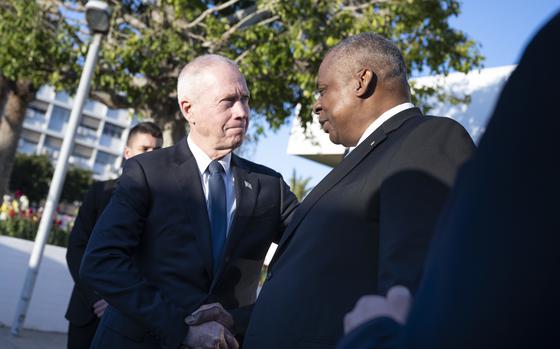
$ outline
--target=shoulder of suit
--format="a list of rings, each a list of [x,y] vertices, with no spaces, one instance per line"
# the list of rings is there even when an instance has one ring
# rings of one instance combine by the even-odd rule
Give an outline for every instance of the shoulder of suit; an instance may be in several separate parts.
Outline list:
[[[157,149],[152,151],[139,154],[130,159],[125,161],[134,160],[144,166],[152,164],[157,165],[171,161],[172,161],[177,148],[177,144],[169,147]]]
[[[426,123],[447,125],[452,126],[458,126],[462,128],[464,127],[458,122],[452,118],[451,117],[443,116],[426,115],[422,118],[422,122]]]
[[[235,158],[235,161],[237,161],[238,165],[242,166],[254,173],[255,173],[268,176],[278,177],[278,178],[282,177],[281,174],[268,167],[251,161],[243,158],[234,154]]]
[[[436,142],[440,139],[449,139],[451,134],[453,139],[471,139],[466,129],[457,121],[449,117],[427,115],[420,118],[419,122],[410,128],[405,139],[413,142],[419,139],[423,142],[427,142],[432,141]]]

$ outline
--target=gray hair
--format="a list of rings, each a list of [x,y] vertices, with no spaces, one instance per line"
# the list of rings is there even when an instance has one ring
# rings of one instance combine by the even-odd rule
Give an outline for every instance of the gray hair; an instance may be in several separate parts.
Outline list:
[[[177,96],[179,103],[186,97],[192,98],[198,86],[197,86],[196,81],[200,75],[206,72],[211,68],[218,65],[227,64],[239,71],[238,65],[232,60],[224,56],[213,54],[206,54],[197,57],[183,67],[179,75],[177,85]]]
[[[366,32],[349,37],[339,43],[328,52],[337,60],[337,65],[343,69],[354,71],[366,67],[372,70],[378,77],[379,81],[385,81],[395,79],[401,80],[407,86],[406,66],[402,54],[396,45],[389,40],[379,35],[370,32]]]

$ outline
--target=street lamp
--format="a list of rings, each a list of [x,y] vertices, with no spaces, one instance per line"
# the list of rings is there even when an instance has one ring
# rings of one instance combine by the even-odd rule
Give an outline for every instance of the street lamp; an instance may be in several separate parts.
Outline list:
[[[96,33],[107,34],[109,30],[110,24],[110,19],[111,15],[109,5],[103,1],[91,0],[86,5],[86,19],[89,28],[92,32]]]
[[[109,30],[111,13],[109,7],[105,2],[93,0],[86,3],[86,19],[88,26],[93,34],[75,98],[72,111],[70,115],[66,133],[61,148],[45,205],[28,265],[26,276],[11,329],[12,335],[18,336],[23,325],[30,302],[46,242],[52,226],[53,215],[58,204],[67,170],[68,161],[74,142],[75,135],[79,122],[84,103],[89,93],[89,89],[102,38]]]

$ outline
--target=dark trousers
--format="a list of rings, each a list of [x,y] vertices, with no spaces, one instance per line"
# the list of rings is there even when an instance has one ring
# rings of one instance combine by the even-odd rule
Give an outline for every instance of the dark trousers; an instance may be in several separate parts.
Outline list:
[[[69,325],[67,349],[85,349],[89,348],[94,336],[96,332],[97,327],[100,319],[96,318],[83,326],[76,326],[71,323]]]

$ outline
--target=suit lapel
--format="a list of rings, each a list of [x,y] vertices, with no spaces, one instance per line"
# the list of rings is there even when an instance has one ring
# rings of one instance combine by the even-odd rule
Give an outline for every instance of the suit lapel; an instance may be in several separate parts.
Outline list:
[[[326,194],[332,187],[338,183],[374,149],[384,141],[390,133],[399,128],[404,122],[413,117],[422,115],[419,109],[415,108],[411,108],[401,112],[392,117],[379,127],[337,165],[308,195],[303,201],[296,211],[292,220],[283,235],[271,264],[271,265],[276,261],[283,251],[289,240],[303,219],[318,200]]]
[[[217,282],[225,266],[228,262],[237,244],[245,232],[245,228],[252,215],[256,203],[257,195],[259,191],[259,181],[257,176],[253,174],[244,166],[236,155],[232,153],[231,164],[231,168],[234,180],[235,193],[236,197],[236,209],[229,230],[224,251],[224,257],[216,275],[213,281],[213,285]]]
[[[186,199],[178,204],[185,206],[186,214],[190,217],[193,224],[197,242],[202,255],[205,261],[206,270],[209,275],[212,275],[212,248],[210,238],[211,234],[209,218],[204,194],[196,161],[189,148],[185,138],[180,143],[176,145],[175,160],[175,169],[173,172],[182,193],[181,197]]]

